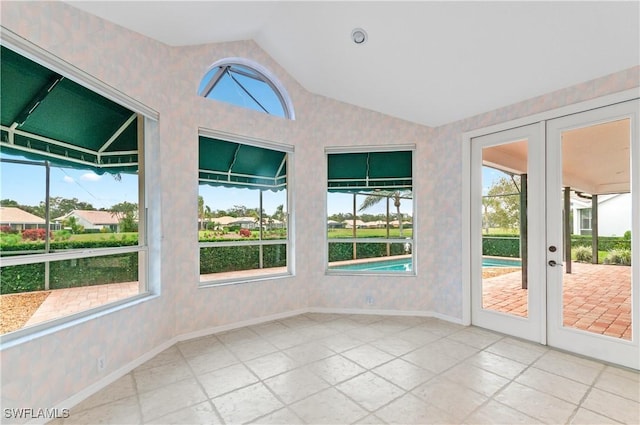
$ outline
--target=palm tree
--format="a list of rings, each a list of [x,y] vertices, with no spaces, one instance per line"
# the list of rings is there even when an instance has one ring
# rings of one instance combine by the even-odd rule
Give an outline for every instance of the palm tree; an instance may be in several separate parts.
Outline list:
[[[396,207],[397,217],[399,224],[399,236],[402,237],[403,233],[403,227],[402,214],[400,210],[401,200],[403,198],[411,197],[411,190],[396,190],[394,191],[379,191],[374,194],[367,195],[361,204],[358,210],[360,212],[377,204],[384,198],[393,198],[394,206]]]

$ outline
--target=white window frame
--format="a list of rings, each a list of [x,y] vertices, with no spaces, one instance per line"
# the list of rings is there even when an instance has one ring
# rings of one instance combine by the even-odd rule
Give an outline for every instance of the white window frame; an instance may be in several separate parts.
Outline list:
[[[211,138],[283,152],[287,154],[287,181],[286,186],[287,212],[287,239],[268,239],[241,241],[217,242],[198,242],[197,259],[197,273],[199,277],[199,287],[203,288],[234,284],[239,284],[277,278],[294,276],[294,250],[292,234],[295,228],[295,215],[293,211],[293,203],[290,189],[293,177],[294,159],[294,149],[292,145],[243,136],[215,130],[200,128],[198,135]],[[200,267],[200,252],[201,248],[218,247],[251,246],[266,246],[269,245],[286,245],[286,272],[268,272],[269,268],[250,269],[237,271],[237,277],[224,277],[201,280]],[[198,181],[198,188],[201,182]]]
[[[0,44],[49,69],[138,114],[139,119],[138,130],[139,135],[138,158],[138,204],[139,220],[138,246],[81,249],[64,252],[25,255],[2,259],[2,266],[12,266],[78,259],[138,252],[138,273],[139,293],[131,297],[88,309],[83,311],[17,330],[1,336],[0,341],[0,348],[4,349],[20,343],[32,335],[53,332],[63,326],[93,318],[97,314],[112,311],[143,301],[159,291],[159,287],[155,286],[151,292],[149,275],[157,276],[159,272],[159,258],[150,258],[150,245],[156,249],[159,237],[154,236],[147,238],[148,220],[158,221],[159,217],[149,217],[147,213],[149,204],[156,205],[155,195],[148,199],[146,188],[145,164],[151,155],[156,155],[155,151],[149,152],[146,148],[157,144],[152,142],[158,139],[158,112],[116,90],[96,78],[4,28],[0,26]],[[154,242],[149,245],[149,238]]]
[[[418,233],[418,222],[416,213],[417,207],[415,187],[416,153],[416,144],[399,144],[397,145],[387,145],[383,146],[377,145],[355,146],[331,146],[325,148],[325,164],[328,164],[328,155],[333,154],[386,152],[408,151],[412,151],[412,234],[411,238],[333,238],[328,238],[327,216],[328,218],[328,196],[329,192],[328,183],[328,175],[325,175],[325,198],[324,221],[325,225],[324,230],[325,245],[324,253],[325,275],[364,275],[369,276],[373,275],[396,276],[417,276],[417,255],[416,236]],[[404,244],[409,243],[411,246],[411,255],[412,267],[411,271],[379,271],[332,269],[329,268],[329,243],[386,243],[394,244],[399,243]],[[389,260],[393,260],[393,256],[384,258]],[[325,169],[328,173],[327,165]]]

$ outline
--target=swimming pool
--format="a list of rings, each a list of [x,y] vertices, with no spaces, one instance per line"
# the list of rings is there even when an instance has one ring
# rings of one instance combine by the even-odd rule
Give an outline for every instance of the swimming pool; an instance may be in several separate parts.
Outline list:
[[[404,259],[390,260],[374,261],[362,263],[334,266],[329,267],[330,270],[341,270],[364,271],[412,271],[412,258],[406,258]],[[483,267],[520,267],[522,262],[518,259],[492,258],[485,257],[483,260]]]

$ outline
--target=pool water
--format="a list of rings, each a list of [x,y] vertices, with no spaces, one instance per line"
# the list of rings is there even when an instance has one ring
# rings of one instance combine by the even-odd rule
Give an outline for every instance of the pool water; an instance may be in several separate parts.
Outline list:
[[[407,259],[389,260],[375,261],[363,263],[335,266],[331,266],[329,270],[341,270],[364,271],[412,271],[412,259],[406,258]],[[520,267],[522,262],[518,259],[483,258],[483,267]]]

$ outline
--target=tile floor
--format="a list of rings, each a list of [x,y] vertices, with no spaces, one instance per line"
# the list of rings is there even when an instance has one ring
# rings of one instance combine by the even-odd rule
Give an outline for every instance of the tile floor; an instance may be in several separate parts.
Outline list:
[[[518,423],[579,424],[640,424],[640,376],[638,372],[614,367],[473,327],[465,327],[430,318],[360,315],[306,314],[183,342],[171,347],[72,409],[70,418],[55,421],[55,425],[76,423],[195,424],[430,424],[514,424]]]

